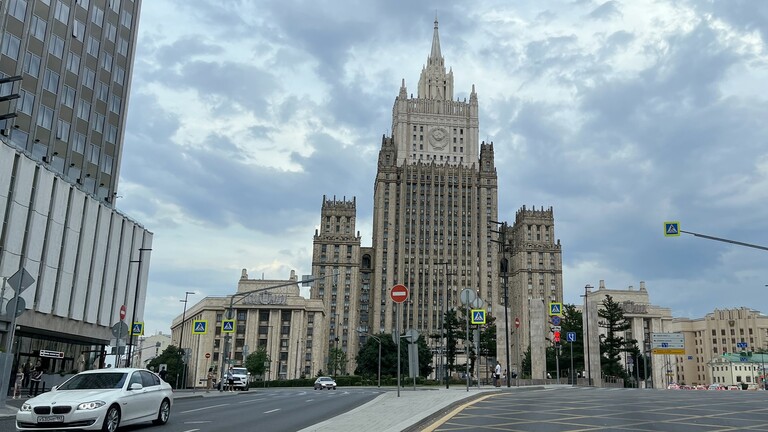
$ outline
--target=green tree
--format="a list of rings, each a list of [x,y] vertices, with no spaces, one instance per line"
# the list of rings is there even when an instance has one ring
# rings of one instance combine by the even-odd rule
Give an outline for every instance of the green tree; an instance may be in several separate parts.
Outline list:
[[[329,353],[328,362],[327,366],[329,371],[335,376],[338,374],[345,374],[348,361],[346,354],[341,348],[334,348],[329,349]]]
[[[585,370],[583,330],[583,315],[581,311],[577,310],[576,306],[572,304],[563,304],[563,317],[561,321],[562,332],[561,341],[562,346],[561,363],[561,370],[570,370],[571,344],[572,346],[574,373],[574,378],[576,375],[576,371]],[[565,337],[569,331],[576,333],[576,340],[573,342],[566,342]],[[563,361],[565,358],[566,364],[564,368]]]
[[[633,352],[637,349],[637,341],[633,339],[624,339],[625,332],[631,328],[630,322],[625,319],[621,305],[613,300],[612,296],[607,295],[602,304],[602,308],[598,310],[598,315],[601,319],[598,324],[602,328],[606,330],[605,334],[601,336],[600,345],[601,355],[602,371],[605,376],[624,378],[624,380],[629,377],[621,363],[621,354]]]
[[[164,380],[173,386],[177,384],[177,378],[180,383],[183,370],[182,354],[177,346],[169,345],[160,355],[154,358],[148,363],[147,367],[157,372],[160,370],[160,365],[165,364],[167,373]]]
[[[520,376],[526,378],[530,378],[532,374],[531,353],[531,346],[529,345],[527,349],[524,353],[521,363],[522,370]]]
[[[457,355],[457,347],[458,341],[464,332],[463,327],[464,323],[458,318],[457,310],[450,310],[446,312],[445,317],[444,327],[446,335],[446,367],[449,373],[449,374],[457,369],[456,361]]]
[[[265,347],[260,347],[254,352],[250,354],[246,357],[244,365],[248,371],[253,376],[262,376],[265,374],[267,366],[271,361]]]
[[[368,338],[367,342],[360,349],[357,356],[357,368],[354,374],[363,375],[369,375],[373,376],[378,374],[378,342],[372,338]],[[397,377],[397,346],[393,340],[392,334],[381,333],[375,336],[380,338],[382,343],[381,350],[381,369],[382,377],[388,376],[393,377]],[[419,376],[428,376],[432,371],[432,354],[425,337],[421,335],[418,340]],[[401,372],[404,376],[408,374],[408,342],[404,337],[401,341]]]

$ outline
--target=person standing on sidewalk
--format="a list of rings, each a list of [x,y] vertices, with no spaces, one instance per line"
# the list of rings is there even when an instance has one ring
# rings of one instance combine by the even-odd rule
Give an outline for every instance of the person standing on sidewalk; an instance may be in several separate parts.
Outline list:
[[[209,393],[212,388],[212,384],[214,376],[213,369],[214,368],[209,368],[208,371],[206,379],[206,393]]]
[[[42,380],[43,372],[42,364],[38,361],[35,367],[32,371],[30,375],[31,388],[30,389],[30,396],[33,397],[37,396],[39,389],[40,384]]]
[[[230,367],[226,375],[227,384],[229,393],[230,392],[234,392],[234,376],[233,369],[234,368]]]
[[[501,366],[499,361],[497,361],[494,372],[494,384],[496,387],[500,387],[501,370]]]
[[[22,386],[24,376],[23,369],[22,367],[19,367],[16,374],[14,387],[13,392],[13,399],[17,399],[17,397],[20,397],[20,393]]]

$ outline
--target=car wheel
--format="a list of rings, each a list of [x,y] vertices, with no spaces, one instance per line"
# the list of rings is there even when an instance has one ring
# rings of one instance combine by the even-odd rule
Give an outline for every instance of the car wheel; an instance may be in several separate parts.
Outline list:
[[[170,414],[170,403],[168,399],[164,399],[161,403],[158,413],[158,417],[152,422],[156,425],[162,425],[166,424],[169,418]]]
[[[104,421],[102,427],[102,432],[116,432],[119,426],[120,420],[120,409],[116,406],[111,406],[106,413]]]

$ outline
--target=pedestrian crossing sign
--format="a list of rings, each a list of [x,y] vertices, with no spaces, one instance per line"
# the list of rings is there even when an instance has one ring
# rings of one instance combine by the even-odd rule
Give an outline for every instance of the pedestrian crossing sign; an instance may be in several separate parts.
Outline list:
[[[193,329],[192,333],[195,334],[206,334],[207,332],[207,327],[208,321],[206,320],[193,320]]]
[[[550,316],[562,316],[562,303],[551,303],[549,304],[550,308]]]
[[[471,323],[480,325],[481,324],[486,324],[486,311],[481,309],[475,309],[471,310]]]
[[[669,222],[664,222],[664,235],[667,237],[676,236],[680,236],[679,222],[677,221],[667,221]]]
[[[144,334],[143,329],[144,323],[142,322],[133,322],[131,334],[133,336],[140,336]]]
[[[223,320],[222,323],[222,333],[234,333],[235,331],[235,320]]]

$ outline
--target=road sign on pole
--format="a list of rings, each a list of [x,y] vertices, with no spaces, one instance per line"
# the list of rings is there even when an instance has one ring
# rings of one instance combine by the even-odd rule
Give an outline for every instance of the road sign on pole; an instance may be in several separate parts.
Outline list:
[[[519,328],[520,324],[520,319],[516,317],[514,323],[516,328]]]
[[[120,308],[120,320],[124,320],[126,315],[126,306],[124,305],[123,304]]]
[[[22,268],[7,279],[7,283],[13,288],[17,295],[22,293],[26,289],[36,281],[24,268]]]
[[[664,222],[664,233],[665,237],[680,236],[679,221],[666,221],[668,222]]]
[[[398,303],[402,303],[406,301],[408,297],[408,288],[403,285],[399,284],[393,287],[390,292],[390,296],[393,302]]]

